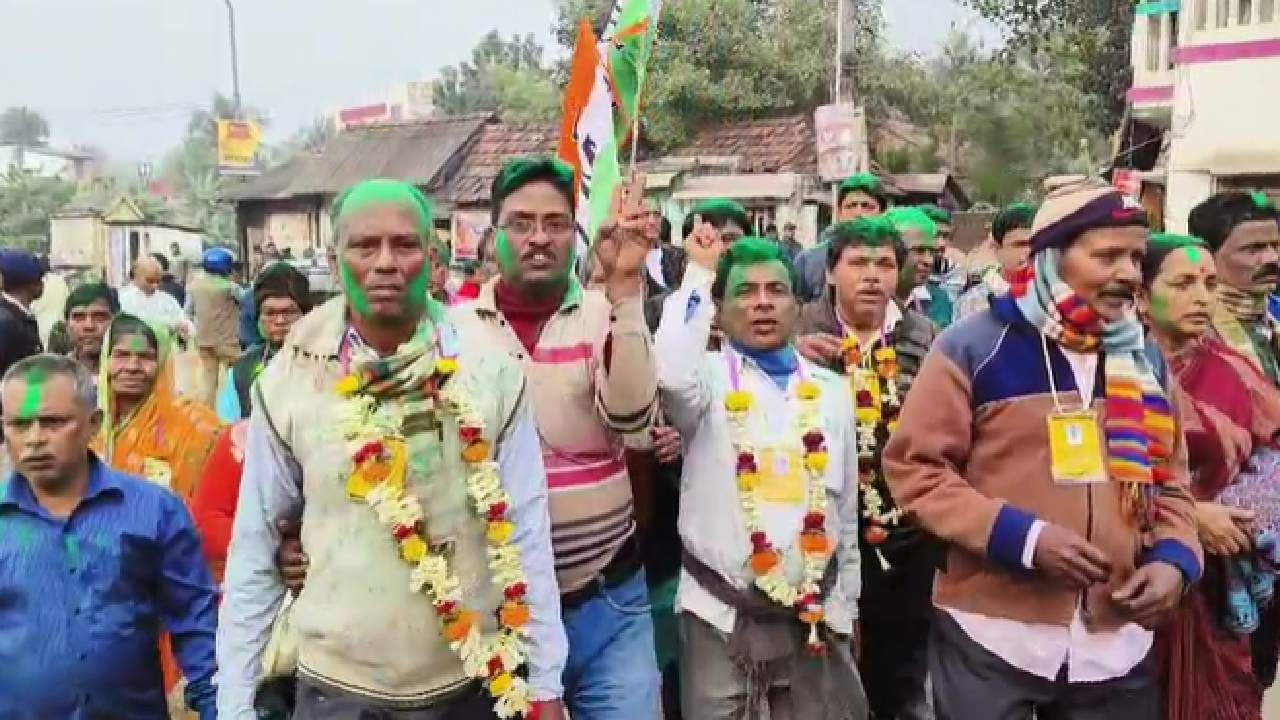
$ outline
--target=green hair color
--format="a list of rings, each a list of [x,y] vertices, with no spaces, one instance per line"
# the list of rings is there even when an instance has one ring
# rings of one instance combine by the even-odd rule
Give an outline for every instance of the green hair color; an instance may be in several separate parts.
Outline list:
[[[568,200],[571,215],[575,206],[574,189],[574,171],[570,166],[557,158],[550,156],[539,156],[513,159],[506,162],[495,177],[491,187],[491,219],[496,225],[504,199],[522,187],[534,181],[544,180],[549,182]]]
[[[1179,249],[1185,248],[1198,251],[1208,251],[1207,243],[1200,238],[1172,233],[1151,233],[1148,238],[1148,247],[1141,266],[1144,284],[1149,287],[1159,273],[1163,263],[1168,256]]]
[[[937,224],[950,224],[952,220],[951,213],[935,204],[930,203],[917,206],[926,215]]]
[[[897,227],[883,216],[860,218],[856,220],[838,223],[832,227],[829,233],[830,239],[827,262],[827,268],[834,268],[846,248],[855,246],[868,247],[893,247],[895,259],[900,267],[905,263],[906,250]]]
[[[798,277],[794,266],[783,249],[766,238],[755,236],[748,236],[738,240],[725,251],[720,258],[712,288],[712,296],[718,302],[723,301],[730,274],[736,268],[772,262],[780,263],[786,270],[792,291],[798,286]]]
[[[917,207],[899,207],[891,209],[882,216],[895,226],[900,234],[905,235],[907,230],[916,230],[927,240],[932,240],[936,237],[937,231],[936,223]]]
[[[433,224],[433,213],[431,203],[420,190],[407,182],[389,179],[370,179],[355,184],[344,191],[335,199],[332,212],[334,232],[338,235],[338,240],[335,244],[341,246],[341,221],[350,215],[373,206],[386,205],[397,205],[408,209],[414,214],[416,227],[424,243],[429,241]]]

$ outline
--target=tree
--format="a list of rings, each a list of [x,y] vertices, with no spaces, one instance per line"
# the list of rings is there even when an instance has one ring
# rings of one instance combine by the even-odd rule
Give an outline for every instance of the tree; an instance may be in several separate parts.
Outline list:
[[[532,34],[505,40],[494,29],[484,36],[473,51],[471,61],[443,68],[433,90],[433,102],[438,111],[446,115],[456,115],[474,112],[499,111],[508,119],[529,120],[545,120],[554,117],[559,103],[559,92],[550,69],[543,66],[543,49]]]
[[[76,190],[74,184],[55,178],[38,176],[35,172],[13,165],[0,178],[0,247],[22,247],[31,251],[45,253],[49,251],[50,216],[72,199]]]
[[[648,138],[661,149],[671,149],[687,142],[696,128],[705,122],[747,119],[798,109],[809,110],[829,98],[834,66],[835,29],[833,3],[810,0],[681,0],[665,3],[642,97],[642,118]],[[561,44],[571,49],[580,18],[594,20],[597,32],[602,32],[609,0],[560,0],[555,35]],[[866,2],[873,9],[878,3]]]
[[[1091,122],[1100,131],[1107,132],[1117,125],[1124,111],[1126,93],[1132,81],[1130,49],[1135,3],[1121,0],[962,0],[984,17],[1001,25],[1009,34],[1008,49],[1012,52],[1024,51],[1039,52],[1055,44],[1069,48],[1078,68],[1072,80],[1080,90],[1094,99],[1095,110]]]
[[[38,112],[30,108],[21,106],[7,108],[0,116],[0,144],[13,144],[23,147],[37,147],[44,146],[50,133],[50,128],[46,119]]]

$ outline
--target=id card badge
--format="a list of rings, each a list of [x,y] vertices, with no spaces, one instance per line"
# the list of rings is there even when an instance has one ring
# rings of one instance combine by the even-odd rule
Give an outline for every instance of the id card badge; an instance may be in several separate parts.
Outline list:
[[[805,501],[805,484],[799,452],[779,450],[770,448],[760,451],[760,470],[761,476],[757,496],[760,501],[783,505],[803,505]]]
[[[1107,477],[1102,455],[1101,442],[1096,413],[1091,410],[1051,413],[1047,419],[1051,458],[1051,471],[1054,482],[1062,484],[1085,484],[1106,482]]]

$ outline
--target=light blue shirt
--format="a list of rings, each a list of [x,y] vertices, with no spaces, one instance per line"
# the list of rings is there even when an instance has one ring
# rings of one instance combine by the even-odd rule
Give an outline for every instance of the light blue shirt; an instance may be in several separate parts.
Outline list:
[[[222,720],[257,720],[252,707],[256,684],[271,627],[286,590],[275,564],[275,553],[282,539],[275,524],[278,519],[301,517],[303,504],[301,469],[290,455],[277,445],[263,415],[255,408],[250,420],[242,482],[225,577],[226,595],[221,607],[217,647],[218,667],[218,717]],[[531,612],[528,649],[529,680],[534,700],[557,700],[563,695],[562,678],[568,647],[560,616],[559,595],[550,536],[546,480],[538,435],[531,410],[526,405],[495,454],[503,484],[511,499],[511,518],[517,526],[513,541],[521,553],[528,588],[527,597]],[[351,643],[360,643],[362,638],[350,638]]]

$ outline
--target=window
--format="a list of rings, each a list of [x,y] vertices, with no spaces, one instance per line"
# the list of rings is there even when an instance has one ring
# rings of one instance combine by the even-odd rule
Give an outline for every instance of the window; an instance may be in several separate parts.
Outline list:
[[[1276,18],[1275,7],[1275,0],[1255,0],[1259,5],[1259,18],[1260,22],[1265,23],[1273,22]]]
[[[1252,13],[1254,0],[1239,0],[1238,12],[1235,24],[1242,25],[1247,25],[1252,23]]]
[[[1230,13],[1229,0],[1216,0],[1215,25],[1218,27],[1226,27],[1230,25]]]
[[[1194,26],[1196,30],[1205,30],[1207,26],[1208,14],[1208,7],[1210,0],[1194,0]]]
[[[1160,14],[1147,15],[1146,44],[1146,69],[1151,72],[1158,72],[1163,69],[1160,66],[1160,49],[1164,41],[1160,32]]]

